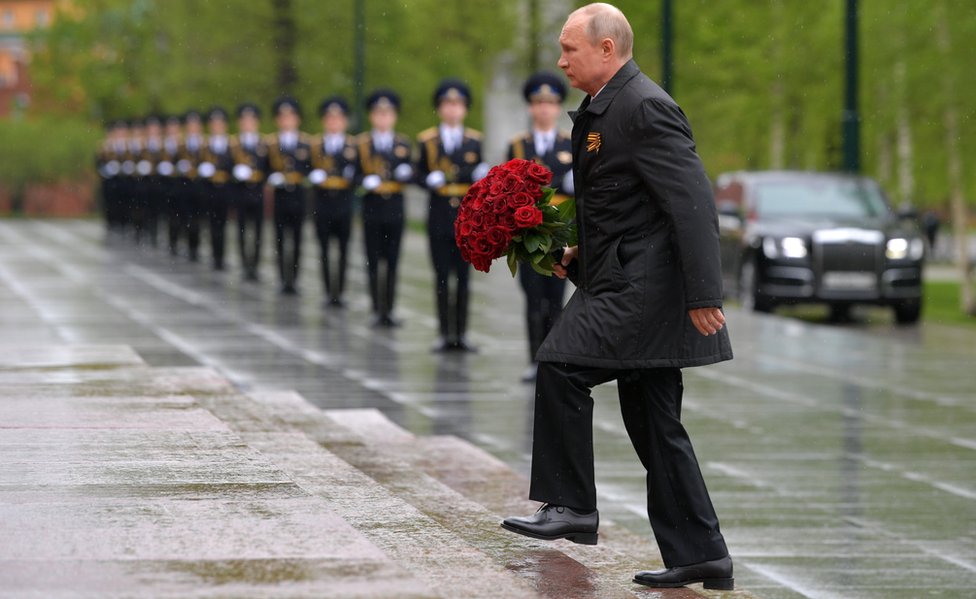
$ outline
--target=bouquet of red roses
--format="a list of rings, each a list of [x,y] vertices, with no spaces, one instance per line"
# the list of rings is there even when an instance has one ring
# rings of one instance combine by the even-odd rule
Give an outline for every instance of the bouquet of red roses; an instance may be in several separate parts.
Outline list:
[[[545,166],[530,160],[514,159],[504,164],[493,167],[486,176],[471,186],[461,203],[455,225],[455,238],[463,258],[478,270],[488,272],[493,260],[506,255],[509,267],[514,277],[519,262],[526,264],[541,274],[552,276],[555,257],[552,251],[576,244],[575,203],[571,198],[557,204],[552,203],[554,189],[548,186],[552,179],[552,172]]]

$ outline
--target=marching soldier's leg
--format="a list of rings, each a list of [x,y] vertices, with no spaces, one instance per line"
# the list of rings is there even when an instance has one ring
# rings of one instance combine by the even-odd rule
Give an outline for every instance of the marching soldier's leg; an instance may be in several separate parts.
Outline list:
[[[215,188],[212,198],[214,203],[212,207],[210,232],[213,258],[213,265],[216,270],[224,270],[225,235],[229,208],[228,203],[229,197],[228,190],[223,187]]]
[[[457,281],[456,318],[456,325],[458,344],[458,349],[465,351],[476,351],[475,347],[467,342],[466,331],[468,319],[469,301],[469,287],[470,265],[461,258],[460,251],[451,239],[454,266]]]
[[[449,291],[448,284],[449,270],[447,257],[443,255],[442,245],[439,238],[433,235],[429,235],[429,241],[431,257],[435,278],[435,297],[439,327],[439,333],[441,338],[434,347],[436,351],[450,348],[456,341],[449,324],[450,320]]]
[[[304,189],[300,189],[295,192],[294,196],[292,224],[293,234],[293,259],[291,263],[291,283],[293,287],[297,286],[300,268],[304,223],[306,210]]]
[[[330,224],[328,210],[332,207],[327,207],[326,199],[318,194],[316,194],[313,211],[313,220],[320,251],[320,272],[327,302],[333,297],[332,293],[333,287],[330,269],[329,250]]]
[[[398,266],[401,244],[405,223],[404,217],[403,198],[393,200],[392,221],[387,231],[386,257],[387,265],[385,308],[386,326],[392,326],[396,324],[393,315],[395,304],[398,270]]]
[[[263,243],[263,235],[265,219],[265,191],[263,187],[258,186],[253,190],[252,202],[250,208],[252,217],[253,235],[251,260],[252,276],[252,280],[257,280],[260,266]]]
[[[189,257],[190,261],[195,262],[199,261],[200,232],[200,225],[206,199],[206,195],[199,182],[191,181],[187,187],[188,207],[186,213],[188,220],[187,232],[189,251]]]
[[[282,292],[286,292],[287,288],[287,282],[285,266],[286,262],[284,253],[285,245],[284,237],[286,232],[287,218],[287,213],[284,194],[283,190],[275,190],[274,199],[274,212],[275,246],[277,263],[280,283]]]
[[[364,242],[368,275],[369,289],[374,319],[380,318],[379,273],[378,265],[382,251],[382,230],[377,220],[376,207],[364,205],[367,201],[371,204],[377,200],[364,199],[363,216]]]
[[[344,199],[345,204],[341,212],[336,215],[334,226],[334,230],[335,236],[338,242],[338,252],[339,256],[335,284],[334,293],[331,299],[338,305],[341,304],[345,286],[348,261],[348,250],[352,227],[352,211],[348,201]]]

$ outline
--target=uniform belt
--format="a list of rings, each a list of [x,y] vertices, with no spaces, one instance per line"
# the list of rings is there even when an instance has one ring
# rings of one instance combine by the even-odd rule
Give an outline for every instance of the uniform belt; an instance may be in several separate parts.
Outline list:
[[[223,171],[217,171],[212,178],[213,183],[218,184],[226,184],[230,179],[229,174]]]
[[[472,185],[468,184],[454,183],[445,185],[437,189],[437,194],[441,196],[450,197],[460,197],[465,195]]]
[[[350,188],[351,184],[348,179],[341,177],[329,177],[319,186],[322,188],[328,190],[345,190]]]
[[[555,194],[550,198],[549,205],[557,206],[571,198],[570,196],[563,194]]]
[[[301,185],[304,180],[304,175],[299,172],[287,172],[285,176],[286,183],[290,185]]]
[[[403,184],[393,181],[384,181],[369,193],[384,195],[402,193],[403,189]]]

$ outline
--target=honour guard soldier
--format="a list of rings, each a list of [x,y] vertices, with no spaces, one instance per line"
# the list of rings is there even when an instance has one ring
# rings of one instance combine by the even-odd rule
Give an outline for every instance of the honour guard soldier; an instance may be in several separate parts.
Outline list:
[[[471,102],[470,89],[462,82],[448,79],[441,82],[434,94],[433,101],[441,122],[439,126],[426,130],[419,135],[420,157],[418,164],[418,180],[429,189],[428,236],[436,283],[436,300],[440,337],[433,351],[459,350],[474,351],[465,338],[468,310],[468,285],[470,265],[462,259],[455,240],[454,224],[461,201],[471,184],[484,176],[488,170],[481,157],[481,133],[462,126]]]
[[[213,107],[209,112],[207,118],[209,137],[201,154],[201,161],[198,170],[204,195],[204,205],[207,212],[213,269],[220,271],[224,269],[225,233],[232,191],[231,182],[231,174],[234,164],[227,132],[228,113],[221,107]]]
[[[551,203],[558,204],[572,196],[574,191],[572,170],[572,142],[569,133],[558,130],[557,123],[567,91],[565,85],[555,74],[540,72],[529,77],[523,88],[523,95],[527,103],[531,120],[531,130],[514,138],[509,146],[508,159],[524,159],[533,160],[549,168],[553,173],[552,186],[556,189]],[[523,382],[533,382],[536,376],[535,355],[562,310],[565,292],[565,280],[554,276],[549,277],[536,273],[532,268],[519,267],[519,279],[525,294],[527,327],[531,365],[523,377]]]
[[[272,109],[278,131],[267,138],[269,170],[268,182],[274,189],[274,216],[276,235],[276,247],[282,294],[297,295],[297,279],[299,271],[302,235],[306,206],[306,190],[303,184],[311,169],[311,145],[309,139],[299,129],[301,118],[300,105],[296,99],[284,97],[275,101]],[[290,237],[290,245],[286,241],[286,237]],[[288,244],[291,251],[285,252]]]
[[[161,185],[164,196],[163,207],[163,212],[167,221],[168,241],[170,254],[174,256],[178,253],[178,241],[180,226],[179,203],[179,195],[183,186],[182,180],[178,175],[176,168],[183,140],[181,117],[174,115],[169,115],[164,120],[163,157],[156,170],[160,176]]]
[[[403,189],[405,184],[413,179],[412,154],[410,140],[394,131],[401,102],[398,95],[391,90],[381,89],[373,92],[367,99],[371,131],[361,134],[357,140],[359,167],[364,194],[362,205],[364,236],[374,326],[393,327],[398,324],[393,315],[396,291],[398,261],[405,220]]]
[[[239,133],[231,141],[231,151],[234,163],[233,174],[236,184],[236,205],[238,224],[240,257],[245,279],[249,281],[257,281],[264,219],[264,185],[268,152],[259,132],[261,111],[255,104],[245,103],[237,108],[238,129]]]
[[[119,212],[120,197],[121,193],[120,184],[121,165],[126,152],[126,134],[127,126],[124,121],[117,120],[110,123],[107,127],[107,135],[96,155],[96,167],[102,183],[103,208],[108,232],[118,231],[120,227]]]
[[[145,190],[145,201],[143,211],[145,231],[150,243],[155,248],[158,244],[158,224],[164,200],[163,182],[158,172],[158,167],[164,157],[162,129],[162,122],[159,116],[151,115],[145,119],[145,142],[143,152],[136,166],[137,172],[143,177]]]
[[[179,184],[176,196],[176,213],[179,230],[187,235],[190,261],[196,262],[199,258],[200,230],[200,220],[204,212],[203,205],[204,196],[197,170],[204,148],[203,126],[201,114],[193,109],[184,114],[183,121],[185,136],[177,155],[176,168]]]
[[[342,97],[332,97],[324,100],[319,107],[319,116],[322,122],[324,134],[313,146],[312,170],[308,178],[314,187],[313,212],[317,235],[321,250],[321,268],[328,305],[338,307],[343,306],[342,297],[346,277],[348,244],[351,232],[353,201],[353,180],[356,172],[357,154],[354,139],[347,135],[349,108],[347,103]],[[337,241],[338,259],[337,264],[330,264],[329,249],[331,239]]]
[[[137,243],[141,242],[145,225],[146,191],[145,178],[138,168],[144,149],[144,122],[138,118],[130,119],[127,156],[122,165],[122,171],[126,182],[125,213],[128,224],[132,226],[134,239]]]

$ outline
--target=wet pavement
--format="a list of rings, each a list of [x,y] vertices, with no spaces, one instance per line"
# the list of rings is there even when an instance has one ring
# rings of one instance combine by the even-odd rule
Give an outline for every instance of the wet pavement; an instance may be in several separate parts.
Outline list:
[[[972,597],[976,583],[976,349],[973,331],[928,325],[910,329],[824,326],[728,310],[736,360],[719,366],[686,370],[684,413],[736,564],[737,584],[765,598]],[[0,221],[0,345],[126,345],[152,367],[208,366],[230,379],[238,391],[257,394],[293,389],[321,408],[376,408],[400,426],[417,435],[457,434],[519,471],[528,472],[532,390],[518,381],[526,363],[521,294],[502,264],[487,276],[474,276],[472,338],[482,351],[466,356],[430,354],[434,333],[432,278],[422,235],[407,235],[397,314],[404,326],[391,331],[370,329],[359,246],[354,244],[348,309],[340,311],[323,308],[313,245],[307,247],[300,298],[280,298],[268,259],[260,285],[243,283],[233,263],[226,274],[117,240],[106,243],[101,225],[94,221]],[[612,385],[594,392],[597,468],[602,518],[648,538],[640,467],[625,435]],[[372,461],[337,444],[335,454],[367,471]],[[524,563],[529,570],[563,558],[542,553]],[[628,571],[655,565],[651,563],[624,563]],[[495,496],[498,511],[509,506]]]

